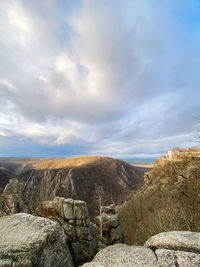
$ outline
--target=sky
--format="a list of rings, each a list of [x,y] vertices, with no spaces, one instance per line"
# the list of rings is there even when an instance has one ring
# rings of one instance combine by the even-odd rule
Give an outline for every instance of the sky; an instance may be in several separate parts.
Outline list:
[[[185,148],[198,145],[197,138],[200,127],[200,22],[200,0],[194,0],[80,0],[0,0],[0,7],[0,156],[31,157],[69,157],[83,155],[105,155],[120,158],[145,157],[156,157],[172,148],[177,146]]]

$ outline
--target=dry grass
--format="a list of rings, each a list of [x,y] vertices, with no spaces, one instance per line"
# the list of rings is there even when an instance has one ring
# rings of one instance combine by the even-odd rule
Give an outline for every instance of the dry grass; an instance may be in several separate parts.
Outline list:
[[[83,157],[65,158],[60,158],[44,159],[40,161],[33,164],[32,165],[33,168],[38,169],[55,169],[67,167],[77,167],[90,164],[94,164],[96,162],[102,161],[106,159],[110,159],[111,161],[111,158],[98,156],[81,156]]]
[[[35,169],[39,170],[44,169],[56,169],[68,167],[72,168],[73,167],[79,167],[85,165],[97,163],[100,163],[108,160],[112,161],[113,159],[109,157],[97,156],[81,156],[83,157],[65,158],[0,158],[0,167],[4,168],[4,167],[8,170],[14,171],[14,173],[19,174],[24,170],[29,169]]]

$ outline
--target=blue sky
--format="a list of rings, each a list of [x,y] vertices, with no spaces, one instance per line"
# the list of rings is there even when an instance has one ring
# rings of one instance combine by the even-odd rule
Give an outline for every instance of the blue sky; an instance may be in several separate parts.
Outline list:
[[[200,92],[199,88],[200,80],[199,70],[200,62],[200,2],[196,0],[168,0],[164,1],[150,0],[61,0],[34,1],[28,0],[1,0],[0,6],[0,156],[32,156],[36,157],[92,155],[106,155],[123,158],[142,157],[155,157],[176,146],[185,147],[195,146],[200,126]]]

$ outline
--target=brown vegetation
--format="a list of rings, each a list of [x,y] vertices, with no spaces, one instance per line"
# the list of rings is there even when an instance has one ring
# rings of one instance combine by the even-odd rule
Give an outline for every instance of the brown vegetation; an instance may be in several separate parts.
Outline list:
[[[130,196],[129,200],[119,209],[121,222],[125,231],[126,241],[127,244],[134,244],[141,245],[151,236],[161,232],[177,230],[187,230],[199,232],[200,230],[200,212],[199,208],[200,200],[200,159],[188,159],[186,158],[180,161],[169,161],[158,159],[152,170],[145,174],[145,184],[140,189],[140,190]]]

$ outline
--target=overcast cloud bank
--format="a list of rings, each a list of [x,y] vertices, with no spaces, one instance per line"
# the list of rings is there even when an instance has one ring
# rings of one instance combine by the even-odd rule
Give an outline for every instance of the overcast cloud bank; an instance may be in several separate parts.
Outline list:
[[[200,116],[200,91],[198,87],[200,83],[199,67],[200,61],[200,6],[197,0],[174,1],[136,0],[108,0],[56,1],[2,0],[0,4],[0,145],[0,156],[49,156],[91,154],[98,154],[118,156],[149,155],[162,153],[174,146],[181,146],[185,147],[195,145],[196,133],[200,127],[196,117]]]

